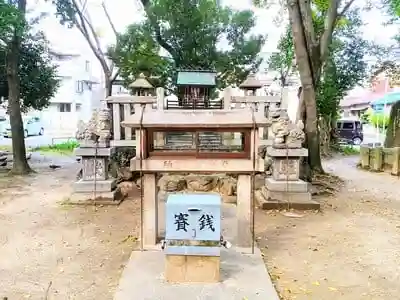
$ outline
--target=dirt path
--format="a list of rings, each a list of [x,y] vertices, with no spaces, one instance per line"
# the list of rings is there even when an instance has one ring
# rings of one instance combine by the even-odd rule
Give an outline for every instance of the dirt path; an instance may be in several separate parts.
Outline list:
[[[121,272],[136,242],[138,221],[136,204],[132,201],[126,201],[119,207],[76,207],[61,205],[62,200],[68,197],[76,172],[76,164],[71,164],[53,172],[47,167],[37,169],[40,173],[28,178],[8,178],[3,173],[0,177],[0,300],[7,296],[9,300],[26,299],[44,299],[48,288],[48,299],[94,299],[98,300],[112,299]]]
[[[323,199],[323,213],[309,212],[298,218],[287,217],[278,212],[259,211],[257,215],[257,227],[259,243],[265,255],[266,261],[283,299],[346,300],[386,300],[397,299],[400,292],[399,280],[400,276],[400,194],[399,190],[400,179],[389,175],[372,173],[356,169],[355,166],[357,159],[353,157],[343,157],[326,162],[325,169],[347,180],[346,188],[335,197]]]

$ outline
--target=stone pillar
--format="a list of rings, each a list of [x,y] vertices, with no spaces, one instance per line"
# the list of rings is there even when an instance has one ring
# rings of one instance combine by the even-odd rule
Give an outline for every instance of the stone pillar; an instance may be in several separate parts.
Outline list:
[[[289,92],[288,87],[284,87],[283,89],[282,87],[282,92],[281,103],[280,108],[287,110],[288,109],[289,101]]]
[[[231,108],[231,103],[232,91],[230,87],[226,87],[224,91],[223,105],[225,110],[230,110]]]
[[[162,87],[158,87],[160,88],[157,88],[156,92],[157,96],[157,110],[164,110],[164,89]]]
[[[371,149],[371,153],[372,163],[370,167],[372,171],[374,171],[378,172],[382,171],[383,163],[383,148],[381,147],[376,147]]]
[[[367,169],[370,167],[370,148],[367,146],[360,146],[360,150],[361,166],[362,168]]]
[[[251,247],[252,243],[251,224],[251,175],[239,175],[237,185],[237,246],[246,248]]]
[[[398,176],[400,173],[400,147],[397,147],[393,148],[393,161],[391,174],[394,175]]]
[[[158,205],[157,196],[156,177],[154,173],[149,174],[144,174],[143,183],[144,184],[143,188],[144,192],[143,199],[143,218],[142,222],[143,230],[143,244],[145,248],[153,248],[157,244],[158,226]]]

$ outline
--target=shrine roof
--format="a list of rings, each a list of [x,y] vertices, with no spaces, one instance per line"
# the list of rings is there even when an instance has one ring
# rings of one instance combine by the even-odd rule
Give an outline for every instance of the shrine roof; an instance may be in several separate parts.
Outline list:
[[[198,71],[184,70],[178,72],[177,85],[199,86],[215,86],[216,84],[215,79],[216,77],[216,73],[211,71],[202,71],[204,70]]]
[[[131,88],[138,88],[151,89],[153,88],[152,84],[150,84],[143,73],[141,73],[135,81],[128,86]]]
[[[243,83],[242,83],[238,86],[243,89],[248,88],[257,88],[257,89],[262,87],[263,86],[261,82],[258,80],[254,74],[250,74]]]
[[[241,110],[219,111],[203,111],[199,110],[187,112],[180,111],[154,110],[144,112],[142,122],[143,127],[152,128],[253,128],[253,112],[249,109],[239,109]],[[139,128],[141,116],[139,113],[132,115],[120,124],[124,127]],[[271,123],[264,116],[255,114],[254,116],[256,125],[256,127],[266,127]]]

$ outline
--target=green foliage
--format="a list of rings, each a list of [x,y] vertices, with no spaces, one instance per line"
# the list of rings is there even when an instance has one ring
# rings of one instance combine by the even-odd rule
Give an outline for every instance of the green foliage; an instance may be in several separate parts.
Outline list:
[[[110,59],[114,62],[119,69],[119,73],[125,82],[125,86],[128,86],[140,73],[144,73],[154,86],[171,86],[171,82],[172,64],[171,60],[159,55],[160,47],[152,35],[151,29],[148,23],[140,23],[128,26],[126,32],[118,36],[116,45],[109,47],[107,54]],[[152,79],[153,74],[157,76],[157,79]]]
[[[57,76],[57,68],[52,62],[50,57],[47,52],[48,43],[42,34],[26,34],[21,44],[21,48],[18,72],[20,79],[20,92],[22,101],[21,108],[24,112],[30,109],[40,110],[48,106],[50,100],[55,94],[59,86],[59,80]],[[0,64],[0,97],[8,98],[8,84],[6,74],[5,64]],[[0,50],[0,62],[5,61],[6,52]]]
[[[395,17],[400,17],[400,0],[383,0],[383,2],[386,6],[389,12]]]
[[[371,117],[373,113],[373,112],[372,108],[370,108],[365,111],[365,112],[361,114],[360,118],[363,123],[370,123],[371,121]]]
[[[17,8],[13,5],[9,4],[9,1],[4,0],[0,0],[0,39],[5,45],[9,42],[15,31],[19,34],[23,32],[25,25],[25,21],[23,17]],[[1,43],[0,47],[2,47]]]
[[[337,29],[334,34],[330,54],[325,64],[317,91],[317,101],[318,111],[320,115],[328,116],[334,114],[335,118],[340,100],[345,96],[347,91],[351,89],[358,84],[362,82],[366,75],[367,68],[367,64],[363,59],[369,48],[369,44],[364,40],[360,29],[361,21],[358,11],[352,11],[347,14],[347,22]]]
[[[346,146],[341,146],[338,151],[344,155],[348,156],[353,155],[358,155],[360,152],[359,148],[349,145],[344,145]]]
[[[293,41],[292,34],[290,26],[287,26],[284,35],[280,39],[278,43],[277,49],[278,51],[272,54],[268,61],[268,68],[278,72],[280,77],[279,79],[282,86],[285,86],[287,82],[288,76],[290,76],[293,71],[294,67],[293,65],[293,61],[295,57]]]
[[[69,28],[76,26],[77,20],[79,17],[78,13],[78,9],[71,0],[51,0],[51,2],[55,5],[56,11],[56,15],[60,20],[61,25],[65,25]]]
[[[146,10],[147,18],[143,24],[133,25],[118,39],[123,45],[116,47],[114,51],[118,53],[119,59],[110,53],[117,66],[121,68],[125,79],[134,77],[144,70],[151,70],[153,76],[159,76],[164,83],[174,81],[175,73],[170,71],[184,68],[216,70],[218,75],[218,88],[223,88],[229,85],[239,85],[251,71],[256,71],[262,60],[258,56],[266,38],[260,35],[256,36],[249,34],[255,25],[255,15],[249,10],[237,11],[221,6],[219,1],[203,0],[152,0]],[[159,57],[157,44],[169,53],[170,59]],[[223,44],[225,49],[220,49],[219,43]],[[160,62],[161,66],[156,67]]]
[[[56,144],[45,146],[43,146],[32,149],[32,151],[49,152],[53,152],[63,154],[71,154],[74,150],[74,149],[79,147],[79,143],[75,140],[68,140],[68,141]]]
[[[370,117],[370,120],[371,124],[375,127],[381,128],[385,128],[388,126],[389,122],[389,116],[382,113],[372,113]]]

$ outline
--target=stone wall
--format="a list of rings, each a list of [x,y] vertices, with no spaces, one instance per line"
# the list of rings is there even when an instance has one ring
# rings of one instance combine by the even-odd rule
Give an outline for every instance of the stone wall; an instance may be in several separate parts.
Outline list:
[[[378,147],[360,146],[360,162],[359,164],[361,168],[375,172],[386,172],[396,176],[400,175],[400,170],[399,166],[400,162],[400,147],[388,148]]]
[[[163,174],[158,177],[158,185],[160,193],[189,192],[219,192],[223,198],[224,202],[236,203],[237,180],[237,176],[222,173],[220,174],[207,175],[195,174],[183,174],[179,175]],[[255,190],[261,189],[264,185],[265,179],[263,175],[256,175],[255,184]]]

